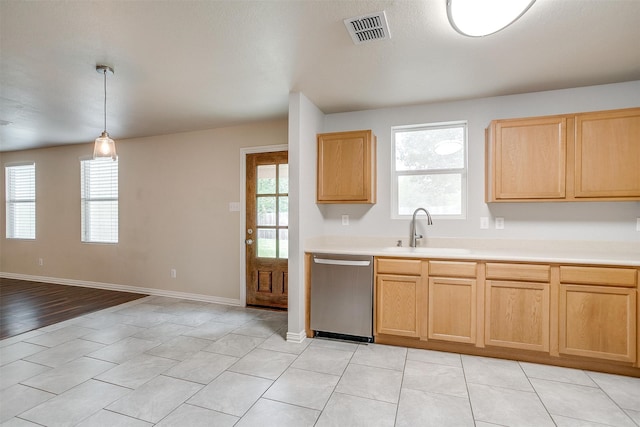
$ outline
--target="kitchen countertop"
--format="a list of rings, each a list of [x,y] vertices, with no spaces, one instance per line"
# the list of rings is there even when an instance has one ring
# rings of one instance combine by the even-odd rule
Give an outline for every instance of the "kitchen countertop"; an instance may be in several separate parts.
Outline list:
[[[422,240],[422,245],[416,248],[408,247],[408,238],[343,236],[321,236],[308,239],[305,243],[305,252],[313,253],[354,254],[391,257],[445,259],[558,263],[628,266],[640,267],[640,242],[580,241],[517,240],[497,239],[428,238]],[[397,240],[402,240],[402,247],[397,246]]]

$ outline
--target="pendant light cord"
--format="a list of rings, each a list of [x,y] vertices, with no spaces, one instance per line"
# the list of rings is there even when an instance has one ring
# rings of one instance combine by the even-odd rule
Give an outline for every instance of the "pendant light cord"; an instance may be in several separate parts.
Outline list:
[[[107,102],[107,91],[106,74],[107,70],[105,69],[103,70],[104,78],[104,132],[106,132],[106,128],[107,128],[106,124],[106,120],[107,112],[106,114]]]

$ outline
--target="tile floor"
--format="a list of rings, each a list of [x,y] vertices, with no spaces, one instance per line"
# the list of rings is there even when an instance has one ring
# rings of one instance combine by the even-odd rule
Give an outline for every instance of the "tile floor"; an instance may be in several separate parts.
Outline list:
[[[286,314],[160,297],[149,297],[0,341],[0,422],[2,426],[234,426],[457,426],[640,426],[640,379],[564,368],[431,351],[315,339],[299,344],[285,342]]]

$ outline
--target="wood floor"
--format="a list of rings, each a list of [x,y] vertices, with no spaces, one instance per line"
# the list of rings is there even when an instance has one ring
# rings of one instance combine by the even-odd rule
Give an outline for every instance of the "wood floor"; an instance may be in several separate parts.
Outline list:
[[[141,298],[147,295],[74,286],[61,285],[4,278],[0,278],[0,339],[7,338],[95,311]]]

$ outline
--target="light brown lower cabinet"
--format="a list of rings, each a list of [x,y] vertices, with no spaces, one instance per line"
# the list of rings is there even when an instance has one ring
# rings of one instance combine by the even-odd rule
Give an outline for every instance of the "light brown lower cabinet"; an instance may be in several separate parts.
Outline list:
[[[486,264],[485,301],[485,345],[492,346],[546,352],[550,351],[550,285],[551,269],[549,265],[543,264],[528,264],[490,262]]]
[[[476,343],[476,279],[430,277],[428,287],[428,318],[427,323],[428,339],[467,343]]]
[[[633,267],[604,267],[600,266],[389,258],[376,258],[376,271],[374,315],[376,342],[437,350],[494,356],[639,376],[640,328],[637,307],[640,300],[637,289],[640,269]]]
[[[420,276],[378,275],[376,279],[376,333],[410,337],[415,337],[419,336],[418,302],[418,294],[421,280]]]
[[[626,362],[636,362],[637,282],[637,270],[633,268],[620,268],[577,266],[560,266],[559,337],[559,350],[561,354],[580,356]]]
[[[485,286],[486,292],[485,307],[485,345],[548,352],[549,348],[550,315],[549,304],[550,292],[548,283],[523,282],[487,280]]]
[[[627,362],[635,362],[636,356],[636,289],[619,287],[560,284],[560,338],[559,349],[561,354],[580,356]]]

